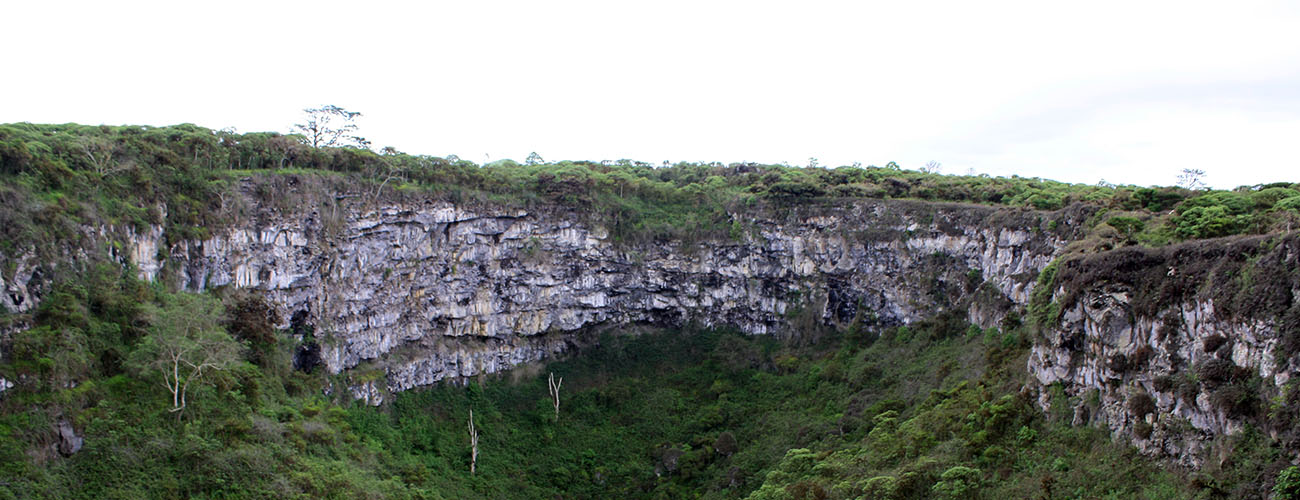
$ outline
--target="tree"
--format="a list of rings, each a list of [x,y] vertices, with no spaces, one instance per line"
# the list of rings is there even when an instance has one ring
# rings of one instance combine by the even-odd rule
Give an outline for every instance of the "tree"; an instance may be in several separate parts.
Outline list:
[[[149,324],[148,334],[132,354],[132,361],[142,372],[161,375],[163,384],[172,396],[171,412],[178,412],[186,408],[188,387],[201,381],[206,373],[227,369],[239,361],[242,345],[229,336],[221,327],[222,308],[220,302],[206,295],[181,293],[169,297],[161,307],[151,304],[144,306],[144,312]]]
[[[548,390],[553,402],[555,417],[558,422],[558,414],[560,407],[560,388],[563,380],[563,376],[557,381],[555,378],[553,373],[550,373],[548,380]]]
[[[86,135],[78,137],[74,142],[81,151],[94,171],[103,178],[126,168],[126,166],[114,161],[113,156],[120,150],[119,146],[109,139],[103,137]]]
[[[543,158],[536,152],[531,152],[526,159],[526,165],[532,166],[537,165],[543,164],[544,162]]]
[[[958,499],[969,498],[980,489],[983,483],[983,475],[979,469],[962,466],[954,466],[942,473],[939,481],[930,488],[937,498],[949,498]]]
[[[939,174],[942,170],[942,166],[940,162],[935,161],[931,160],[924,165],[921,169],[922,172],[933,174]]]
[[[738,443],[732,432],[725,431],[720,433],[714,444],[714,450],[723,455],[729,457],[738,451]]]
[[[1191,190],[1198,190],[1207,186],[1204,180],[1206,173],[1204,170],[1198,169],[1184,168],[1178,178],[1178,186]]]
[[[366,148],[370,146],[370,141],[354,134],[358,128],[354,120],[362,116],[360,112],[353,112],[334,105],[325,105],[319,108],[305,108],[306,122],[294,125],[295,131],[301,133],[304,137],[304,143],[314,148],[352,146]]]
[[[479,434],[474,423],[472,408],[469,412],[468,431],[471,442],[471,452],[470,469],[471,475],[475,474],[478,452]]]
[[[248,345],[250,349],[248,358],[253,363],[264,366],[269,362],[277,344],[276,325],[279,321],[279,316],[275,309],[261,296],[249,293],[242,293],[235,296],[228,310],[228,316],[225,320],[227,332],[235,339]]]

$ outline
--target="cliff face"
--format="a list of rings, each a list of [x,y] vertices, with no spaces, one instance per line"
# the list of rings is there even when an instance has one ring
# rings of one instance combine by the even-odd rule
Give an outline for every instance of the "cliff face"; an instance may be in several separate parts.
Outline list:
[[[305,344],[298,361],[306,366],[318,362],[332,373],[350,372],[352,394],[377,405],[389,393],[442,380],[498,371],[575,347],[591,329],[631,324],[733,326],[752,334],[793,335],[790,322],[903,324],[955,308],[967,309],[975,321],[989,326],[1029,297],[1035,277],[1066,242],[1051,227],[1052,214],[969,206],[883,201],[736,214],[733,238],[722,241],[614,243],[601,227],[584,224],[573,213],[462,206],[439,202],[407,201],[331,213],[284,211],[262,207],[244,223],[216,231],[205,241],[183,241],[167,247],[162,229],[125,233],[123,245],[106,245],[117,259],[135,264],[143,278],[170,280],[189,291],[229,285],[261,291]],[[6,306],[19,310],[30,309],[40,271],[15,273],[6,283]],[[15,260],[20,271],[40,268],[21,258]]]
[[[1300,345],[1300,238],[1290,237],[1255,237],[1194,242],[1158,249],[1125,249],[1061,262],[1052,299],[1060,311],[1058,320],[1033,347],[1028,368],[1042,386],[1058,385],[1070,400],[1076,424],[1099,421],[1149,454],[1173,456],[1195,466],[1203,448],[1213,436],[1236,433],[1248,425],[1258,427],[1290,449],[1300,443],[1291,424],[1296,398],[1284,388],[1300,368],[1296,354]],[[1043,390],[1041,404],[1048,408],[1051,391]]]
[[[1053,213],[908,201],[862,201],[819,206],[763,207],[732,215],[732,236],[695,241],[617,242],[578,214],[554,209],[533,210],[408,199],[383,203],[274,203],[245,185],[237,202],[246,211],[205,240],[170,241],[162,228],[85,227],[80,242],[52,251],[21,247],[3,258],[0,304],[11,311],[32,311],[59,270],[47,260],[54,254],[65,270],[100,257],[135,266],[141,277],[194,291],[227,286],[258,291],[300,343],[295,363],[344,374],[350,395],[376,405],[394,391],[503,370],[581,346],[597,330],[637,324],[727,326],[752,334],[794,336],[816,325],[899,325],[947,312],[962,312],[985,328],[1039,300],[1049,322],[1033,345],[1027,367],[1044,407],[1067,403],[1076,424],[1101,423],[1150,454],[1173,456],[1194,464],[1208,439],[1254,425],[1292,449],[1300,449],[1300,391],[1284,390],[1300,369],[1300,236],[1252,237],[1199,241],[1155,249],[1128,247],[1096,254],[1061,256],[1089,213],[1064,211]],[[1040,271],[1058,257],[1051,290],[1033,291]],[[0,392],[15,383],[0,379]]]

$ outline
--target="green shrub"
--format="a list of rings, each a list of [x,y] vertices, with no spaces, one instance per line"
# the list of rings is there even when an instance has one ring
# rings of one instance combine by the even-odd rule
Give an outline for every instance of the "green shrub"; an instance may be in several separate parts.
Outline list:
[[[940,476],[940,481],[934,484],[932,490],[937,498],[960,499],[969,499],[979,490],[983,480],[983,476],[980,470],[963,466],[954,466],[943,472]]]
[[[724,431],[725,432],[720,433],[713,446],[717,452],[725,456],[731,456],[739,450],[739,446],[733,433]]]
[[[1255,209],[1262,210],[1267,210],[1273,208],[1279,201],[1290,198],[1300,198],[1300,191],[1291,188],[1275,187],[1270,187],[1249,194],[1250,200],[1254,203]]]
[[[1172,188],[1141,188],[1133,192],[1132,199],[1135,205],[1127,208],[1142,208],[1154,212],[1161,212],[1166,211],[1173,207],[1185,198],[1184,191]]]
[[[1144,440],[1150,438],[1153,431],[1153,426],[1145,421],[1139,421],[1134,424],[1133,427],[1134,436]]]
[[[1208,238],[1232,235],[1243,231],[1248,225],[1249,220],[1245,216],[1232,213],[1228,207],[1222,206],[1210,206],[1208,207],[1192,207],[1181,212],[1179,216],[1174,219],[1175,230],[1178,235],[1185,238]]]
[[[771,185],[767,190],[767,195],[780,199],[787,199],[812,198],[822,196],[827,193],[824,188],[808,182],[781,182]]]
[[[1273,208],[1277,210],[1283,210],[1300,211],[1300,196],[1293,196],[1280,200],[1273,205]]]
[[[1239,193],[1227,192],[1215,192],[1186,200],[1177,207],[1178,215],[1172,220],[1177,234],[1185,238],[1209,238],[1241,233],[1249,229],[1252,222],[1251,215],[1256,204],[1248,197]]]
[[[1123,216],[1121,217],[1113,217],[1107,220],[1107,224],[1114,228],[1127,240],[1131,240],[1137,234],[1143,231],[1145,227],[1145,223],[1139,219],[1132,217]]]
[[[1300,500],[1300,467],[1293,465],[1282,470],[1278,475],[1272,488],[1272,492],[1275,498],[1279,500]]]
[[[897,498],[898,489],[898,480],[892,476],[876,476],[863,481],[860,488],[863,492],[863,498],[875,498],[887,500]]]

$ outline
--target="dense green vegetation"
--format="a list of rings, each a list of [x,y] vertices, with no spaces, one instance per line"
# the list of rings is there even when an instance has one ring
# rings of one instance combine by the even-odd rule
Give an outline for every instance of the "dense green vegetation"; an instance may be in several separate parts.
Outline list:
[[[1183,239],[1266,232],[1293,227],[1300,218],[1300,186],[1286,183],[1242,187],[1230,192],[1125,186],[1069,184],[1034,178],[942,175],[902,169],[891,162],[885,167],[798,167],[753,164],[685,163],[660,168],[627,159],[612,163],[577,161],[516,163],[507,159],[482,166],[459,159],[404,154],[386,147],[383,154],[357,148],[311,148],[297,135],[214,131],[189,124],[167,127],[48,125],[22,124],[0,125],[0,199],[13,208],[2,216],[0,242],[49,241],[75,237],[78,223],[103,222],[120,225],[166,224],[169,239],[199,238],[237,218],[230,191],[251,174],[345,176],[337,185],[366,193],[359,202],[414,192],[466,203],[488,202],[529,207],[567,207],[608,226],[615,237],[626,240],[733,236],[732,213],[748,207],[859,198],[907,198],[1055,210],[1078,202],[1101,207],[1105,215],[1131,219],[1142,224],[1115,228],[1128,240],[1156,245]]]
[[[1283,460],[1268,441],[1249,431],[1224,443],[1232,458],[1190,477],[1148,461],[1095,427],[1070,427],[1065,403],[1045,415],[1021,389],[1031,325],[981,330],[952,315],[884,331],[807,331],[798,345],[721,331],[611,332],[587,353],[514,378],[486,378],[402,393],[389,405],[371,408],[323,394],[344,381],[291,368],[292,337],[271,327],[274,319],[256,296],[218,290],[221,324],[244,347],[241,362],[191,387],[188,407],[177,413],[158,373],[135,361],[171,309],[214,303],[168,292],[104,265],[78,283],[61,285],[38,309],[34,327],[16,334],[11,362],[0,365],[0,377],[24,381],[0,398],[0,498],[835,498],[1206,498],[1269,489]],[[65,458],[59,452],[58,421],[66,420],[85,437],[85,448]],[[472,408],[481,437],[477,475],[469,475],[468,413]],[[546,389],[546,372],[565,377],[558,420]],[[1294,488],[1290,471],[1277,488]]]

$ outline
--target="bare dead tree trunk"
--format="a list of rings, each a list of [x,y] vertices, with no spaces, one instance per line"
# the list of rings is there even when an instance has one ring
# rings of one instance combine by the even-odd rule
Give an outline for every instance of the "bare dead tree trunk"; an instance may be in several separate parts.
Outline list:
[[[105,175],[111,171],[110,164],[112,157],[112,151],[96,143],[91,143],[87,142],[82,144],[82,149],[84,153],[88,158],[97,173]]]
[[[470,467],[471,475],[475,474],[476,470],[476,464],[478,452],[478,438],[479,436],[473,421],[473,413],[471,408],[469,415],[468,431],[471,441],[471,460]]]
[[[389,174],[375,189],[370,198],[370,202],[367,206],[377,206],[376,202],[384,187],[389,181],[396,180],[405,180],[405,178]]]
[[[117,149],[115,145],[104,139],[88,137],[83,137],[78,140],[77,144],[88,159],[93,170],[102,177],[106,177],[126,167],[113,162],[113,156]]]
[[[560,387],[564,378],[562,377],[557,381],[555,378],[553,373],[550,373],[548,380],[548,391],[553,401],[555,417],[558,422],[558,414],[560,406]]]
[[[376,187],[373,193],[370,197],[370,205],[375,205],[377,200],[386,184],[391,181],[401,181],[405,183],[406,179],[404,175],[399,175],[403,172],[398,171],[385,159],[381,157],[384,178],[382,182]]]

